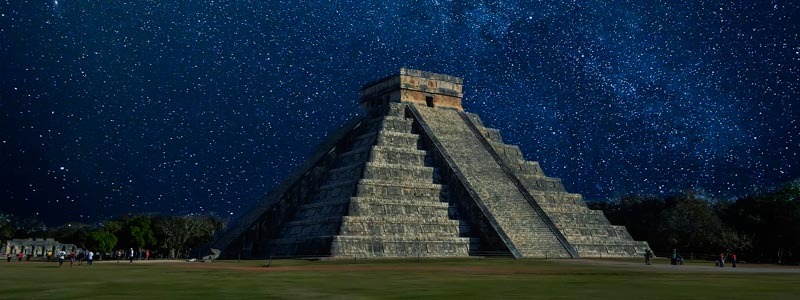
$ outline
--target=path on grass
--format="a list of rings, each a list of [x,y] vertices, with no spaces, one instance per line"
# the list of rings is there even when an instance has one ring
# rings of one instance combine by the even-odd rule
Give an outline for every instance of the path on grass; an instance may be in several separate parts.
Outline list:
[[[638,263],[614,260],[606,259],[579,259],[577,260],[561,260],[565,263],[572,264],[580,264],[606,266],[617,268],[624,268],[640,270],[646,270],[648,269],[662,271],[687,272],[713,272],[736,273],[795,273],[800,274],[800,268],[791,266],[765,265],[760,264],[756,265],[744,264],[739,264],[737,268],[732,268],[730,264],[726,264],[726,267],[722,268],[713,266],[710,261],[708,266],[702,265],[682,265],[656,264],[646,265],[643,263]]]
[[[367,262],[362,265],[354,264],[328,264],[293,266],[244,266],[221,262],[210,263],[192,262],[179,262],[182,267],[193,269],[209,269],[266,272],[307,271],[335,271],[358,272],[387,271],[438,272],[455,272],[497,274],[561,274],[575,271],[574,267],[567,270],[552,266],[536,266],[532,265],[478,266],[440,265],[435,264],[427,265],[423,262],[415,264],[411,263],[402,265],[378,265]],[[598,266],[639,271],[651,270],[659,272],[720,273],[781,273],[800,274],[800,268],[794,267],[763,265],[742,265],[738,268],[690,265],[676,266],[665,264],[644,265],[643,263],[637,263],[621,261],[596,259],[566,259],[564,260],[549,260],[547,261],[573,266],[577,265]]]

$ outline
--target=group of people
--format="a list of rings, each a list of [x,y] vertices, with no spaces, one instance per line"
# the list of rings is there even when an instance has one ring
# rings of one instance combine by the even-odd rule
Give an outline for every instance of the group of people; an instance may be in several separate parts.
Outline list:
[[[721,253],[720,253],[718,258],[716,261],[716,266],[723,268],[725,264],[726,258],[725,252]],[[732,253],[731,255],[727,257],[728,258],[730,259],[731,264],[733,268],[737,268],[737,257],[735,253]]]
[[[19,253],[15,255],[17,258],[19,263],[20,262],[21,262],[24,256],[23,252],[19,252]],[[6,254],[7,258],[7,262],[11,262],[11,261],[14,256],[13,256],[10,252]]]
[[[718,267],[724,267],[727,258],[731,263],[733,268],[736,268],[738,260],[736,254],[732,252],[728,257],[724,252],[719,254],[718,258],[716,259],[715,264]],[[677,252],[677,249],[673,249],[670,258],[671,265],[684,265],[684,256]],[[644,256],[645,256],[645,265],[651,265],[654,254],[650,249],[646,249]]]
[[[118,262],[122,259],[127,259],[131,264],[135,260],[150,260],[151,253],[149,249],[140,249],[136,251],[132,248],[128,249],[130,250],[124,251],[121,249],[119,249],[115,252],[115,256]]]
[[[684,259],[683,255],[677,252],[677,249],[673,249],[673,251],[671,255],[671,265],[684,265],[685,260]]]
[[[70,267],[72,267],[77,259],[78,263],[82,264],[84,257],[90,267],[93,263],[96,254],[93,252],[85,249],[80,253],[74,248],[68,254],[64,249],[60,250],[56,255],[59,262],[59,267],[61,267],[68,258],[70,263]],[[53,256],[53,252],[49,251],[46,254],[46,261],[49,262]],[[16,256],[19,262],[21,262],[24,256],[24,252],[19,252]],[[11,262],[12,258],[12,254],[7,252],[7,261]],[[98,251],[97,255],[99,255]]]
[[[64,263],[65,259],[69,259],[71,268],[77,259],[81,265],[84,257],[86,258],[87,264],[89,266],[93,265],[95,253],[91,251],[87,250],[80,254],[74,249],[68,254],[64,249],[58,252],[57,256],[59,263],[60,268]]]

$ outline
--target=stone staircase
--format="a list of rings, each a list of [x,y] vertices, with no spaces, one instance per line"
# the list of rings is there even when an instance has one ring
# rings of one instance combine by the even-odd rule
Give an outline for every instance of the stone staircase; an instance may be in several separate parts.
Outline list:
[[[400,73],[363,85],[358,103],[368,114],[354,118],[328,135],[310,156],[259,201],[227,231],[216,235],[209,249],[219,249],[224,257],[261,258],[279,256],[410,257],[425,256],[509,255],[517,258],[528,257],[562,258],[588,256],[640,256],[648,247],[647,243],[634,241],[623,227],[611,225],[601,212],[588,209],[580,194],[567,193],[559,179],[546,176],[537,162],[526,161],[518,146],[505,144],[498,130],[484,127],[478,115],[462,112],[463,80],[454,76],[401,68]]]
[[[556,226],[570,243],[582,257],[619,257],[642,256],[648,247],[647,243],[634,240],[623,226],[611,225],[601,211],[589,209],[581,195],[566,192],[559,178],[546,177],[538,162],[526,161],[523,156],[518,146],[505,144],[497,129],[488,128],[484,127],[479,117],[474,114],[466,114],[493,148],[513,171],[541,208],[545,211]]]
[[[513,182],[487,149],[483,147],[478,137],[468,126],[456,110],[441,109],[416,106],[422,120],[427,125],[438,140],[446,153],[452,160],[467,182],[478,195],[483,204],[488,208],[488,212],[500,226],[518,252],[524,257],[547,257],[568,258],[572,256],[547,224],[545,219],[529,204],[523,193]],[[531,164],[518,166],[523,169],[539,167]]]
[[[279,238],[271,241],[271,255],[282,256],[325,255],[367,257],[453,256],[468,256],[477,243],[477,239],[468,237],[470,229],[466,222],[458,220],[453,206],[449,204],[447,186],[440,184],[439,171],[432,167],[428,153],[420,148],[418,135],[412,133],[412,121],[404,117],[404,105],[392,104],[384,112],[374,113],[364,133],[354,138],[352,143],[336,160],[335,166],[328,171],[326,180],[308,202],[301,205],[290,222],[282,229]]]

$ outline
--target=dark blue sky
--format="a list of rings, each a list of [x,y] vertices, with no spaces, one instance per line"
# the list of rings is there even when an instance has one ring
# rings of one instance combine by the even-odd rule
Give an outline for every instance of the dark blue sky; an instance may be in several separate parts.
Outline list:
[[[519,144],[528,159],[540,161],[547,175],[562,178],[568,190],[597,201],[628,193],[660,194],[694,188],[725,198],[752,193],[800,177],[800,9],[795,1],[611,1],[320,1],[1,1],[0,9],[0,211],[38,216],[52,225],[71,220],[89,222],[133,212],[208,213],[238,217],[306,157],[325,134],[359,113],[357,102],[360,85],[407,67],[464,77],[464,109],[480,114],[488,126],[500,129],[507,142]]]

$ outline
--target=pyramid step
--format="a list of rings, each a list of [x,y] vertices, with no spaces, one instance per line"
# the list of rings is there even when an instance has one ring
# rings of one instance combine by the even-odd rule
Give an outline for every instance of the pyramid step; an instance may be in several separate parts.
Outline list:
[[[477,249],[478,239],[455,237],[418,238],[402,237],[375,237],[353,236],[335,236],[331,246],[331,255],[336,256],[379,257],[457,257],[468,256],[471,249]]]
[[[607,224],[600,224],[578,223],[572,223],[570,224],[564,224],[559,226],[559,228],[563,228],[565,230],[569,229],[576,230],[603,230],[617,232],[628,232],[624,226]]]
[[[538,176],[545,176],[538,162],[532,161],[528,161],[521,159],[517,160],[505,160],[506,165],[510,168],[513,173],[518,175],[524,174]]]
[[[371,129],[370,129],[363,133],[353,138],[350,143],[350,147],[354,149],[367,146],[370,146],[374,144],[376,139],[377,133],[380,129],[376,127]]]
[[[624,257],[643,256],[645,252],[650,247],[644,242],[636,242],[636,243],[612,245],[584,244],[578,243],[573,245],[582,257]]]
[[[288,238],[274,239],[270,241],[269,246],[271,250],[269,255],[276,256],[326,256],[330,255],[331,245],[335,235],[325,235],[323,236],[309,236],[294,238]]]
[[[547,177],[536,175],[517,174],[517,176],[525,187],[527,189],[532,193],[536,193],[537,191],[554,192],[563,192],[564,188],[563,184],[559,178]]]
[[[520,250],[520,252],[524,258],[562,258],[566,259],[572,257],[563,249],[532,249],[528,250]]]
[[[382,130],[398,132],[407,133],[411,133],[412,129],[413,121],[403,117],[395,116],[385,116],[380,126]]]
[[[431,163],[429,159],[427,159],[427,152],[423,150],[399,148],[383,146],[374,146],[371,152],[369,159],[370,162],[389,164],[400,164],[421,166],[430,165]]]
[[[401,199],[381,199],[357,197],[353,197],[350,202],[349,215],[354,216],[391,216],[395,215],[410,216],[419,216],[423,217],[432,216],[439,216],[448,217],[451,208],[447,202],[422,201]]]
[[[501,157],[507,161],[516,162],[514,161],[525,160],[520,149],[519,146],[515,145],[506,144],[502,142],[498,142],[490,140],[487,140],[492,147]]]
[[[301,220],[294,220],[286,224],[281,233],[281,237],[303,237],[331,235],[338,233],[341,221],[341,215],[337,216],[330,216],[314,218],[310,218]]]
[[[347,214],[349,206],[349,198],[339,198],[341,199],[326,201],[322,201],[303,205],[299,207],[294,219],[298,221],[305,220],[341,216]]]
[[[316,202],[331,201],[338,199],[345,198],[352,196],[356,190],[356,186],[359,181],[357,180],[344,180],[326,184],[326,185],[319,187],[318,193],[314,197],[311,202],[312,203]]]
[[[356,180],[360,178],[363,173],[364,163],[355,163],[349,165],[337,167],[328,171],[327,178],[327,182],[335,182],[352,180]]]
[[[408,132],[401,132],[386,130],[379,130],[377,131],[372,131],[357,137],[353,141],[353,145],[357,146],[374,145],[380,145],[400,148],[417,149],[419,145],[419,135]]]
[[[409,217],[402,218],[398,217],[391,218],[385,217],[380,218],[367,216],[347,216],[343,218],[341,225],[340,234],[344,235],[361,236],[403,236],[420,237],[459,236],[459,232],[468,232],[469,227],[464,224],[463,228],[457,220],[450,220],[445,216],[433,218]]]
[[[566,235],[574,237],[593,237],[614,238],[618,237],[624,239],[629,239],[631,238],[629,234],[623,226],[618,226],[608,225],[606,226],[598,225],[593,227],[586,226],[576,227],[566,227],[562,228],[562,232]]]
[[[377,180],[361,179],[357,186],[355,196],[360,197],[368,197],[394,199],[405,199],[426,200],[439,197],[446,197],[446,187],[440,184],[413,182],[389,182]]]
[[[396,103],[392,103],[389,105],[389,109],[386,115],[391,116],[401,117],[405,117],[406,106],[404,104]]]
[[[575,236],[567,235],[567,236],[571,244],[585,244],[608,245],[618,245],[624,244],[634,243],[636,242],[627,237],[611,236],[602,237],[598,236],[590,236],[592,237],[584,236]]]
[[[502,136],[501,135],[499,129],[483,127],[478,127],[482,135],[488,140],[496,142],[503,142]]]
[[[551,219],[557,224],[604,224],[610,225],[608,221],[605,217],[601,211],[592,211],[590,210],[586,212],[576,213],[548,213]]]
[[[343,220],[350,222],[361,223],[388,223],[411,224],[425,224],[448,225],[454,225],[458,226],[462,221],[448,219],[447,216],[431,216],[427,217],[415,216],[380,216],[369,215],[365,216],[343,216]]]
[[[389,131],[381,131],[377,136],[376,145],[383,146],[402,148],[411,149],[418,149],[419,147],[420,138],[418,135],[410,133],[405,133]]]
[[[431,182],[435,182],[439,181],[438,173],[431,167],[420,166],[401,164],[389,164],[374,162],[367,163],[363,173],[363,178],[368,179],[390,181],[410,181]]]
[[[592,210],[585,205],[571,204],[561,204],[557,205],[551,204],[543,204],[539,203],[543,210],[549,213],[584,213]]]
[[[531,194],[540,206],[544,207],[546,206],[553,205],[557,206],[564,205],[572,205],[587,206],[583,199],[582,195],[578,194],[561,192],[551,192],[535,191],[529,190]]]
[[[370,152],[372,151],[372,145],[364,145],[350,150],[341,154],[337,158],[336,163],[338,167],[342,167],[361,163],[362,164],[368,160],[370,156]]]

